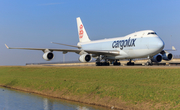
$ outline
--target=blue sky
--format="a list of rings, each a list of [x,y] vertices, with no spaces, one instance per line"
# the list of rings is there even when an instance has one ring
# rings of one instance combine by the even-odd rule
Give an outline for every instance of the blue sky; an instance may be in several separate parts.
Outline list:
[[[28,1],[24,0],[0,0],[0,50],[1,48],[0,57],[0,65],[25,65],[25,63],[32,63],[47,62],[42,58],[43,52],[41,51],[15,50],[8,50],[4,45],[5,43],[12,47],[24,47],[47,48],[71,48],[68,47],[52,44],[49,42],[56,42],[74,45],[76,45],[78,41],[78,35],[76,23],[76,17],[80,17],[91,40],[94,40],[108,38],[124,36],[133,32],[143,30],[153,30],[157,32],[160,37],[164,40],[165,44],[165,48],[168,49],[173,45],[178,49],[177,51],[172,53],[176,55],[180,55],[179,45],[180,37],[179,39],[180,31],[180,1],[178,0],[110,0],[32,0]],[[66,61],[77,61],[79,56],[74,53],[66,53]],[[55,52],[55,58],[51,62],[58,62],[63,60],[62,52]]]

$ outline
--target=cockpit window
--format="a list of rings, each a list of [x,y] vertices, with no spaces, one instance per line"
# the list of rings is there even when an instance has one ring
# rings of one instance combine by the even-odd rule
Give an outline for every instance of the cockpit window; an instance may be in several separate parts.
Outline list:
[[[156,32],[149,32],[148,35],[151,34],[157,35]]]

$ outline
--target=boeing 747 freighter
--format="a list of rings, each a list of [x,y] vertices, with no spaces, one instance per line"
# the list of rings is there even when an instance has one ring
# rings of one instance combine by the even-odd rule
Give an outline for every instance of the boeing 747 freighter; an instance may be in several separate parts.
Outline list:
[[[141,58],[147,58],[149,59],[146,65],[149,65],[153,63],[151,62],[160,62],[163,60],[161,59],[166,60],[168,61],[172,59],[173,55],[165,50],[163,50],[165,44],[161,38],[157,36],[156,32],[155,32],[151,30],[145,30],[137,32],[121,37],[107,39],[91,41],[88,36],[80,18],[80,17],[77,18],[77,25],[79,37],[79,41],[77,45],[77,46],[58,43],[52,42],[53,43],[61,45],[69,46],[77,48],[78,49],[60,49],[40,48],[13,48],[9,47],[5,44],[8,49],[17,49],[36,50],[40,50],[44,52],[43,57],[44,59],[48,61],[53,59],[54,57],[53,51],[62,51],[64,54],[68,52],[74,52],[80,55],[79,60],[80,61],[84,63],[88,62],[92,60],[92,58],[96,58],[96,66],[107,65],[105,66],[110,65],[111,62],[114,65],[118,65],[122,64],[119,61],[123,59],[129,59],[129,61],[126,65],[132,65],[135,63],[131,62],[132,59]],[[174,46],[172,50],[175,50]]]

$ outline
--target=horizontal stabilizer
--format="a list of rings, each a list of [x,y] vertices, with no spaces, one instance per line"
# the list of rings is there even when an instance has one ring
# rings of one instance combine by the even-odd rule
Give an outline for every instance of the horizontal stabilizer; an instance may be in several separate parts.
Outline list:
[[[173,49],[166,49],[163,51],[176,51],[176,49],[173,45],[172,48]]]
[[[172,48],[172,50],[176,51],[176,49],[173,45]]]

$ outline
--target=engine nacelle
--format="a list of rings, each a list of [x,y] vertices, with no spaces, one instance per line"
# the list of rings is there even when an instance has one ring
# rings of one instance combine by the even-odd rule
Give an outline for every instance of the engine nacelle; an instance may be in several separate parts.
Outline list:
[[[47,52],[43,54],[43,59],[47,61],[49,61],[53,59],[54,58],[54,54],[51,52]]]
[[[89,54],[83,54],[79,57],[79,61],[84,62],[82,63],[88,62],[92,60],[92,56]]]
[[[174,57],[173,56],[171,53],[166,52],[163,54],[162,55],[163,60],[169,61],[170,60]]]
[[[153,57],[151,60],[153,62],[154,62],[158,63],[162,61],[162,55],[158,54],[154,56]]]

